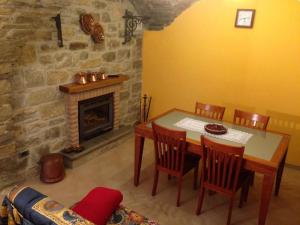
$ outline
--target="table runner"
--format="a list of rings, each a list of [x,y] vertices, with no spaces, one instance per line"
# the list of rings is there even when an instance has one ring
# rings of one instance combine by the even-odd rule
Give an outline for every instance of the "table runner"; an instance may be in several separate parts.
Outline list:
[[[235,129],[229,128],[227,133],[222,135],[217,135],[211,134],[205,131],[204,126],[209,123],[193,119],[187,117],[181,120],[174,124],[174,126],[193,131],[198,132],[205,135],[234,142],[239,143],[245,145],[253,135],[253,134],[248,133],[240,131]]]

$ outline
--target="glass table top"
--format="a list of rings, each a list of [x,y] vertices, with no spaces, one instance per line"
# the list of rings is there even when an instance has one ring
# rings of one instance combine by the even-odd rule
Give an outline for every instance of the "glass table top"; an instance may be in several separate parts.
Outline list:
[[[189,118],[209,123],[215,123],[222,124],[228,128],[230,128],[252,134],[252,136],[245,145],[245,155],[252,156],[261,159],[267,160],[271,160],[279,145],[282,139],[281,135],[249,128],[235,125],[230,123],[219,121],[214,120],[183,112],[179,111],[173,111],[155,120],[157,124],[165,127],[170,129],[181,130],[185,130],[187,133],[187,138],[196,141],[200,141],[201,133],[189,130],[186,130],[175,126],[176,123],[185,118]],[[235,145],[240,146],[241,144],[226,140],[213,137],[209,137],[220,143],[231,145]],[[151,122],[147,126],[151,127]]]

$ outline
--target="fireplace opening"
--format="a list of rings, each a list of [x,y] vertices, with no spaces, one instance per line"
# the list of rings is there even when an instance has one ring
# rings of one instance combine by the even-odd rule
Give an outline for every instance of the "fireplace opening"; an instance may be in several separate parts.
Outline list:
[[[79,126],[79,138],[80,142],[87,140],[100,135],[103,133],[113,129],[113,122],[114,118],[113,107],[113,93],[89,99],[83,101],[79,101],[79,106],[78,104],[79,110],[78,118]]]

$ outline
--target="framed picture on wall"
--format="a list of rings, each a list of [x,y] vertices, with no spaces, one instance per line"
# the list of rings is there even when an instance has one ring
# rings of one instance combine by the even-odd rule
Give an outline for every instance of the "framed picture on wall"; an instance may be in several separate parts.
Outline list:
[[[242,28],[252,28],[254,23],[255,13],[256,11],[253,9],[238,9],[237,12],[236,16],[235,27]]]

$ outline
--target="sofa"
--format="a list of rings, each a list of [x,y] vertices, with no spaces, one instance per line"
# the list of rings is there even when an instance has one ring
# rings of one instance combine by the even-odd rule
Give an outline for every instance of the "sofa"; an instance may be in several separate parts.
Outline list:
[[[83,199],[78,202],[71,208],[67,208],[58,202],[30,187],[15,187],[5,197],[2,204],[0,214],[0,225],[14,225],[18,224],[25,225],[94,225],[158,225],[158,223],[136,212],[121,205],[120,204],[123,198],[121,192],[108,188],[98,187],[90,191]]]

